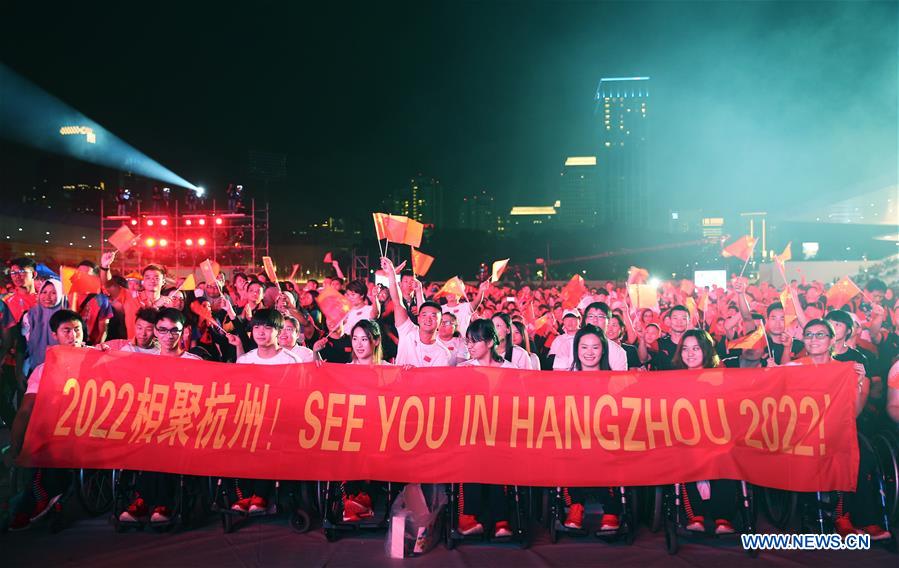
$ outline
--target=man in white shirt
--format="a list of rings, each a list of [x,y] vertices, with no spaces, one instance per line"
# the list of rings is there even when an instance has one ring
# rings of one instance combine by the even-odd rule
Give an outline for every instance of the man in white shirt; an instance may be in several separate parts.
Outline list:
[[[279,335],[284,326],[284,317],[274,309],[261,309],[254,313],[250,323],[253,339],[258,347],[238,357],[236,363],[241,364],[255,364],[272,365],[301,363],[300,357],[292,352],[282,348],[279,343]]]
[[[148,307],[144,308],[140,308],[137,312],[134,329],[135,333],[134,338],[130,340],[124,339],[115,339],[107,341],[104,343],[111,351],[121,351],[148,354],[158,354],[158,347],[156,344],[155,329],[155,325],[158,319],[159,313],[157,308]]]
[[[607,304],[603,302],[593,302],[586,307],[584,314],[584,324],[597,327],[606,333],[607,325],[611,317],[611,310]],[[608,358],[611,369],[615,371],[625,371],[628,369],[627,360],[627,353],[621,346],[613,341],[609,340],[608,343],[609,354]]]
[[[172,357],[177,357],[187,359],[202,360],[202,358],[186,351],[182,338],[186,322],[183,312],[174,308],[163,308],[159,313],[155,326],[155,334],[158,345],[155,354]]]
[[[360,319],[367,319],[373,321],[377,320],[380,314],[379,303],[377,299],[375,288],[369,289],[364,279],[357,279],[347,283],[347,290],[345,295],[350,303],[350,310],[346,315],[343,321],[343,326],[344,332],[348,334],[352,332],[353,327]],[[371,303],[366,305],[366,296]]]
[[[302,363],[314,362],[314,354],[312,350],[302,345],[297,344],[301,329],[299,321],[294,316],[285,316],[283,327],[278,335],[278,343],[284,349],[298,356]]]
[[[413,323],[404,309],[396,309],[394,313],[396,327],[399,334],[399,340],[395,364],[400,365],[407,365],[417,367],[438,367],[451,365],[451,356],[449,350],[437,341],[439,326],[442,314],[441,307],[436,302],[428,301],[419,306],[418,315],[418,326]],[[401,306],[401,299],[397,284],[395,267],[388,258],[382,257],[381,262],[382,270],[387,274],[391,298],[396,306]]]
[[[465,340],[456,334],[457,326],[456,317],[451,313],[444,311],[442,315],[438,333],[438,341],[449,350],[451,357],[451,366],[455,366],[469,358],[469,354]]]
[[[570,370],[573,363],[573,345],[574,337],[580,327],[581,320],[580,313],[576,310],[567,310],[563,313],[562,320],[563,333],[554,339],[550,348],[549,355],[554,357],[552,366],[553,370]]]

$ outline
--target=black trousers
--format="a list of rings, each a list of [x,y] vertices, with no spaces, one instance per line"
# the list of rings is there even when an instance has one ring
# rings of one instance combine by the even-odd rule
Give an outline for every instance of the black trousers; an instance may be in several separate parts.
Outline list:
[[[176,491],[179,480],[179,475],[155,472],[123,472],[123,475],[133,474],[136,496],[143,499],[151,512],[156,507],[166,507],[170,509],[174,509]]]
[[[871,525],[883,525],[882,503],[880,499],[880,488],[877,478],[876,457],[864,444],[859,444],[860,458],[856,491],[851,493],[847,492],[840,495],[843,501],[843,512],[849,513],[851,522],[858,527],[863,527]]]
[[[742,493],[741,482],[733,480],[710,480],[711,492],[709,500],[703,500],[698,490],[696,483],[681,484],[681,495],[688,517],[702,516],[707,520],[715,520],[719,519],[732,520],[739,504]]]
[[[622,510],[621,501],[621,491],[619,487],[603,487],[594,489],[586,488],[567,488],[565,489],[570,497],[572,503],[584,504],[587,499],[589,494],[595,494],[602,505],[604,514],[620,515]]]
[[[462,514],[473,515],[480,520],[491,519],[495,522],[508,520],[509,501],[506,491],[506,486],[469,483],[459,484],[459,498]]]

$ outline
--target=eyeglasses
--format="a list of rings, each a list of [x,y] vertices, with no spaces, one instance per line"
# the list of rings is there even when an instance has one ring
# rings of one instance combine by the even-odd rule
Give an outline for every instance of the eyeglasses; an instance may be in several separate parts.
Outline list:
[[[824,332],[817,332],[815,333],[805,333],[804,336],[805,339],[820,339],[829,338],[830,336],[828,333]]]
[[[25,270],[18,270],[14,271],[9,271],[9,276],[14,276],[23,275],[31,271]]]
[[[155,327],[155,331],[160,334],[163,335],[167,334],[171,336],[176,336],[182,333],[183,328],[165,328]]]

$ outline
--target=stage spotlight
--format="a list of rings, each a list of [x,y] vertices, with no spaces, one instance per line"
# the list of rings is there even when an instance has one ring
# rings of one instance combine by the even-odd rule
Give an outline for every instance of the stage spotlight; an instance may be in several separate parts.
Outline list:
[[[148,219],[146,222],[146,225],[151,227],[154,225],[154,221],[152,219]]]
[[[162,219],[160,222],[161,225],[163,226],[167,226],[168,223],[167,219]]]
[[[197,186],[195,192],[197,197],[202,197],[205,193],[205,188],[201,186]]]
[[[198,241],[198,245],[201,246],[205,246],[206,242],[206,239],[204,238],[199,238]]]
[[[185,241],[186,246],[192,246],[193,244],[193,239],[189,238]]]
[[[192,221],[191,219],[187,219],[185,222],[186,226],[190,226],[192,225]]]
[[[154,238],[147,238],[145,242],[146,246],[151,248],[155,246],[156,242]]]
[[[138,221],[135,219],[131,219],[131,225],[133,226],[138,224]]]
[[[206,222],[205,219],[202,218],[198,220],[199,225],[205,225]]]
[[[168,243],[166,239],[160,239],[159,244],[162,247],[166,247]]]
[[[217,225],[221,225],[223,221],[221,218],[216,218],[215,222]]]

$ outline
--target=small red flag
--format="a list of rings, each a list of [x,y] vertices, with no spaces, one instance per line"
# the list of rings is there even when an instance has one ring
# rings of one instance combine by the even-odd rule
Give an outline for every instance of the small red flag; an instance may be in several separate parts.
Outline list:
[[[766,343],[765,330],[764,326],[758,324],[756,328],[752,333],[736,339],[727,341],[727,349],[760,349],[764,348]]]
[[[492,269],[491,282],[495,282],[499,281],[507,266],[510,260],[508,257],[507,259],[494,261],[492,265]]]
[[[464,297],[465,291],[465,285],[463,281],[455,275],[454,277],[447,281],[435,295],[434,297],[436,298],[442,295],[450,294],[459,297]]]
[[[331,264],[333,261],[332,253],[331,252],[327,252],[323,259],[323,263],[327,264]]]
[[[757,241],[755,238],[748,235],[745,235],[723,249],[722,256],[727,257],[731,256],[736,257],[746,262],[750,257]]]
[[[561,294],[563,309],[573,309],[577,307],[580,301],[587,292],[587,290],[583,278],[579,275],[575,274],[562,290]]]
[[[856,296],[862,293],[860,289],[847,275],[825,292],[825,296],[827,299],[827,304],[835,309],[839,309],[850,302]]]
[[[425,276],[429,270],[435,258],[420,251],[413,247],[411,247],[411,256],[414,275]]]
[[[342,321],[351,308],[349,300],[343,295],[331,287],[327,287],[315,298],[320,309],[325,316],[329,327],[335,326]]]

